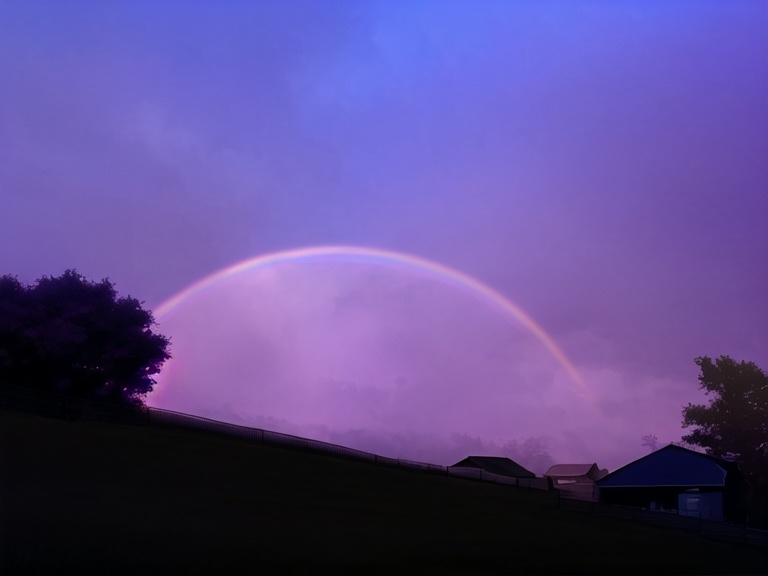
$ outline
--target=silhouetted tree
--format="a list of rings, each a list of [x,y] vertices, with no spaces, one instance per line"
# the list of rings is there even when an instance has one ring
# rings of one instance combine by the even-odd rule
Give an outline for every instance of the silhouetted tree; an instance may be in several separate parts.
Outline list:
[[[8,275],[0,277],[0,382],[39,389],[58,391],[74,397],[101,399],[130,404],[141,404],[145,395],[152,390],[155,381],[153,377],[169,357],[169,339],[152,331],[155,322],[151,312],[143,309],[140,301],[130,297],[119,297],[108,278],[98,282],[88,281],[74,270],[68,270],[58,277],[43,276],[30,286],[23,285],[17,278]]]
[[[701,369],[700,386],[710,398],[708,405],[690,404],[683,408],[683,428],[693,427],[692,432],[681,438],[686,443],[703,447],[708,454],[720,457],[732,457],[739,461],[744,472],[755,484],[765,486],[768,473],[768,375],[753,362],[737,362],[727,356],[721,356],[714,361],[704,355],[694,360]]]

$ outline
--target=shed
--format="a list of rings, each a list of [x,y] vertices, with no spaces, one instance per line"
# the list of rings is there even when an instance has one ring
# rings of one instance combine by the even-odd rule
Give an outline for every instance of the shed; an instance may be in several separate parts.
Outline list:
[[[598,496],[595,482],[608,474],[607,470],[599,468],[595,462],[590,464],[557,464],[550,467],[544,475],[547,479],[551,479],[552,487],[559,491],[562,497],[572,499],[596,501]]]
[[[477,456],[470,456],[449,467],[450,468],[470,468],[500,476],[505,476],[515,478],[536,478],[535,474],[531,472],[509,458],[503,457]]]
[[[671,444],[622,467],[597,481],[601,502],[632,506],[713,520],[729,520],[739,522],[744,520],[746,483],[736,463]]]

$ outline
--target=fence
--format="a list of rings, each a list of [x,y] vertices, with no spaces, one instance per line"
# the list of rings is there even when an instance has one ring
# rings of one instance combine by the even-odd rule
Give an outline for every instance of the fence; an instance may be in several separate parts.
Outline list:
[[[75,399],[62,394],[0,384],[0,407],[16,409],[68,420],[95,420],[172,427],[217,434],[256,442],[260,444],[298,449],[374,463],[380,465],[436,474],[456,476],[535,489],[547,490],[547,479],[517,479],[481,471],[479,475],[465,474],[440,465],[386,457],[343,446],[282,433],[228,423],[182,413],[157,408],[124,406],[88,400]]]
[[[376,461],[376,455],[362,451],[338,445],[277,432],[228,423],[157,408],[148,408],[148,422],[153,425],[174,427],[208,432],[257,442],[261,444],[286,447],[335,455],[359,460]]]
[[[123,406],[101,402],[69,398],[62,394],[0,384],[0,408],[8,408],[66,420],[85,420],[106,421],[141,425],[164,426],[213,433],[267,445],[293,448],[374,463],[379,465],[496,483],[529,489],[547,491],[549,487],[547,478],[514,478],[490,473],[481,469],[464,467],[449,467],[401,459],[390,458],[338,445],[266,430],[222,422],[201,417],[156,408]],[[554,503],[560,509],[614,518],[667,526],[696,532],[702,537],[749,544],[768,548],[768,531],[674,514],[566,498],[558,490],[550,491],[555,496]]]
[[[531,489],[544,490],[549,490],[548,480],[545,478],[519,478],[495,474],[479,468],[467,467],[456,467],[452,466],[446,468],[447,473],[450,475],[510,485]]]
[[[701,537],[716,540],[748,544],[768,549],[768,531],[751,527],[689,516],[685,516],[674,513],[616,505],[563,498],[558,501],[558,509],[590,514],[596,516],[638,522],[684,530],[697,533]]]

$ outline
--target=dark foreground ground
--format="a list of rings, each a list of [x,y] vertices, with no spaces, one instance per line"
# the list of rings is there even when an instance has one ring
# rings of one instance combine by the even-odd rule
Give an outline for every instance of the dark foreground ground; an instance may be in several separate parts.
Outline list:
[[[629,574],[768,574],[768,554],[764,549],[704,539],[692,533],[557,509],[550,494],[397,469],[280,448],[266,447],[191,431],[91,422],[68,422],[1,410],[0,421],[0,574],[17,574]]]

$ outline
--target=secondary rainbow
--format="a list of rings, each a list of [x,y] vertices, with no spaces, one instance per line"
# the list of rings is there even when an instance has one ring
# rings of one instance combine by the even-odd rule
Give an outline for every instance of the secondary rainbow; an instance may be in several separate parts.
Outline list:
[[[514,317],[530,330],[560,363],[580,389],[582,395],[591,399],[591,395],[579,373],[552,337],[523,310],[496,290],[469,275],[439,263],[409,254],[374,248],[351,246],[317,246],[277,252],[255,257],[238,263],[214,273],[193,284],[161,304],[156,310],[156,316],[160,319],[184,302],[233,276],[245,271],[262,268],[281,263],[328,259],[340,259],[390,265],[403,265],[413,267],[432,275],[441,281],[446,282],[491,302],[491,304]]]

